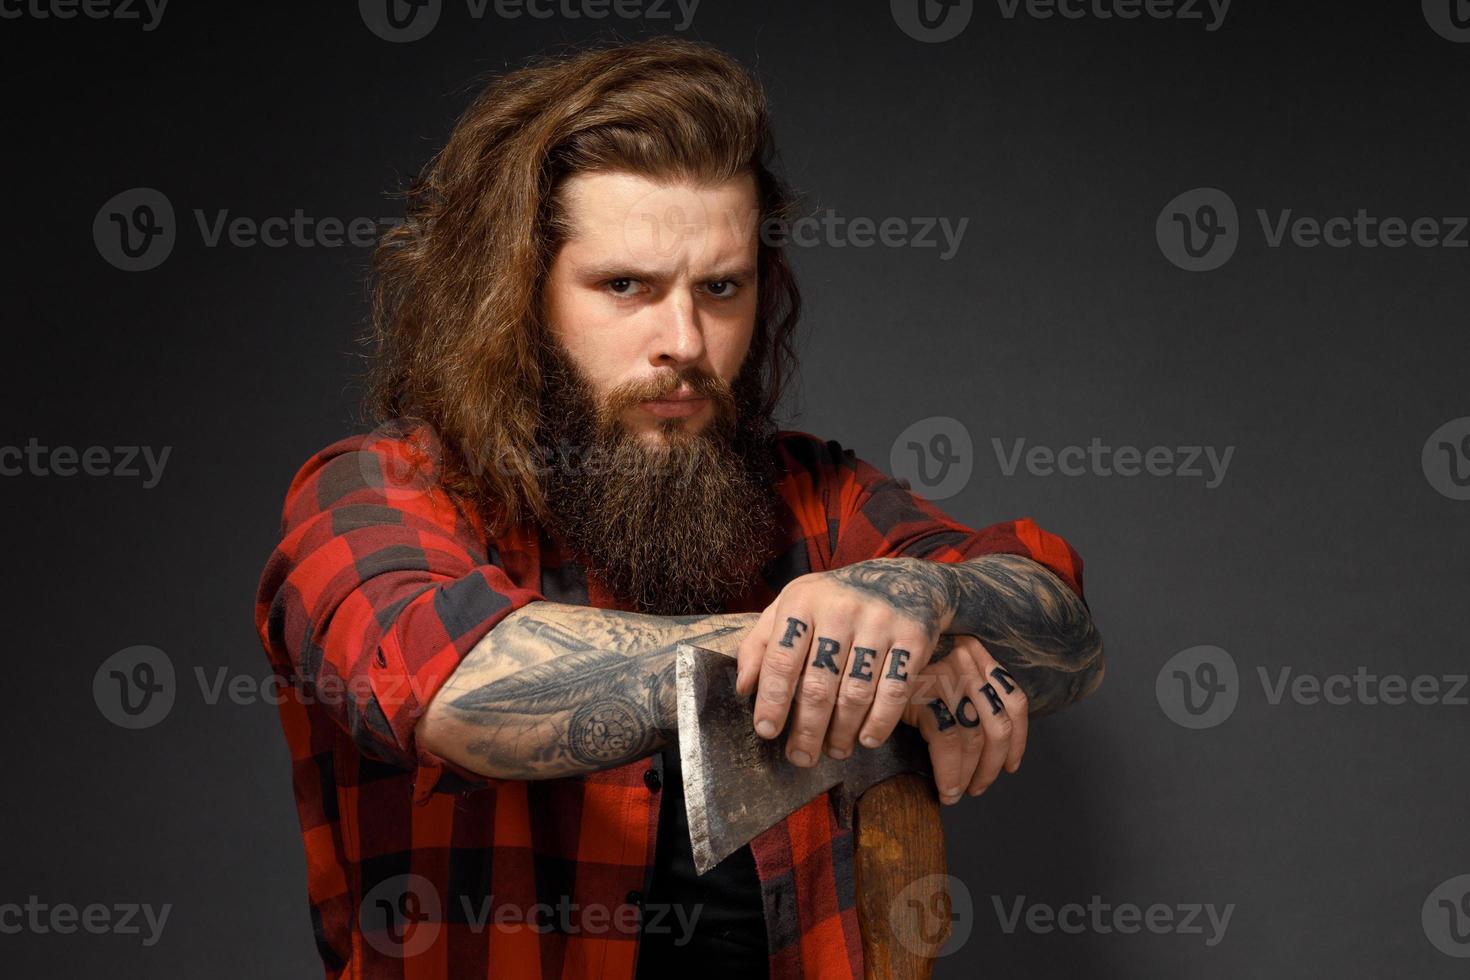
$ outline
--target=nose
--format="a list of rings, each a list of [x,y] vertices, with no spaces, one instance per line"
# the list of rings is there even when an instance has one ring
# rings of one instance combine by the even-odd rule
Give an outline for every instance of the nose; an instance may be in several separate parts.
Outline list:
[[[683,289],[672,289],[656,311],[656,329],[649,349],[650,363],[656,366],[682,367],[699,361],[705,354],[704,339],[697,306],[690,292]]]

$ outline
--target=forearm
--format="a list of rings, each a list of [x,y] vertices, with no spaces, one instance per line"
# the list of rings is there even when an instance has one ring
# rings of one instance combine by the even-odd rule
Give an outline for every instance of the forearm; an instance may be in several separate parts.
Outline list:
[[[665,617],[541,601],[530,604],[506,617],[469,653],[433,700],[416,730],[420,743],[431,752],[487,777],[530,780],[555,778],[615,767],[652,754],[670,741],[676,731],[675,654],[678,643],[689,642],[734,656],[740,640],[759,618],[755,613]]]
[[[1032,717],[1050,713],[1089,695],[1100,684],[1104,669],[1103,642],[1082,599],[1053,573],[1032,559],[1010,554],[993,554],[945,566],[955,596],[955,615],[946,633],[975,635],[997,661],[1016,676],[1027,696]]]
[[[837,573],[849,586],[880,595],[901,611],[947,636],[969,634],[978,638],[997,661],[1015,676],[1027,696],[1032,716],[1044,715],[1087,696],[1101,683],[1104,667],[1102,640],[1082,599],[1047,568],[1027,558],[1008,554],[990,554],[954,564],[914,558],[878,559],[839,569]],[[930,662],[947,656],[952,646],[940,638]]]

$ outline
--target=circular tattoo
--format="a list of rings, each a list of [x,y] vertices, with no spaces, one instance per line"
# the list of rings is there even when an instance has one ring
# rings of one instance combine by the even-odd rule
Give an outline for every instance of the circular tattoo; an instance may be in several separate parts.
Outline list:
[[[591,763],[606,764],[639,757],[640,751],[653,738],[652,726],[646,710],[630,699],[619,695],[609,695],[594,703],[582,706],[575,711],[569,726],[570,751],[577,760]]]

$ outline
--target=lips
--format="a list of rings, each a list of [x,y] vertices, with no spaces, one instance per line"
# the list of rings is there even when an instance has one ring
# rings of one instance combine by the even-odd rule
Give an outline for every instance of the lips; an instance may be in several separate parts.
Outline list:
[[[698,412],[709,399],[690,389],[680,389],[654,400],[648,400],[640,403],[643,408],[653,414],[665,418],[690,416]]]

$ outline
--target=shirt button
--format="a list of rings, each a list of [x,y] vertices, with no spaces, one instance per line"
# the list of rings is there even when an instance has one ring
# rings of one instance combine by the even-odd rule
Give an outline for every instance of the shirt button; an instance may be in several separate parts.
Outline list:
[[[658,792],[661,786],[661,777],[657,769],[650,768],[644,771],[643,778],[646,785],[650,792]]]

